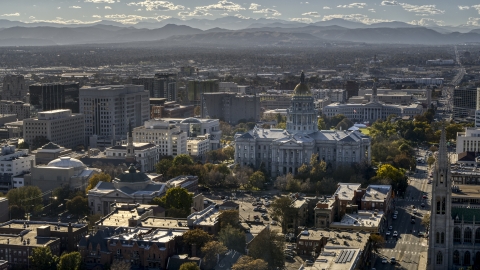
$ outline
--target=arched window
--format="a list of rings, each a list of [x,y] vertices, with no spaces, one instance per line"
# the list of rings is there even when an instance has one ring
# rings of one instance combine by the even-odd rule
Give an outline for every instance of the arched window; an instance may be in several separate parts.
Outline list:
[[[446,202],[445,204],[445,198],[443,198],[442,201],[442,215],[445,215],[445,209],[446,205],[445,207]]]
[[[463,242],[466,243],[471,243],[472,241],[472,232],[471,228],[467,227],[464,231],[464,238]]]
[[[480,228],[477,228],[475,232],[475,241],[476,245],[478,243],[480,243]]]
[[[444,244],[445,240],[445,234],[443,231],[441,234],[441,244]]]
[[[443,255],[440,250],[437,254],[436,260],[436,264],[443,264]]]
[[[453,237],[454,237],[453,241],[457,243],[460,243],[461,241],[461,231],[459,227],[455,227],[454,230]]]
[[[471,264],[471,256],[469,251],[466,251],[464,255],[464,260],[463,265],[467,265],[467,266]]]
[[[460,255],[458,250],[455,250],[453,254],[453,264],[458,265],[460,264]]]
[[[441,200],[437,199],[436,204],[436,214],[440,214],[440,201]]]
[[[438,245],[440,242],[440,233],[438,232],[436,232],[436,239],[435,240]]]

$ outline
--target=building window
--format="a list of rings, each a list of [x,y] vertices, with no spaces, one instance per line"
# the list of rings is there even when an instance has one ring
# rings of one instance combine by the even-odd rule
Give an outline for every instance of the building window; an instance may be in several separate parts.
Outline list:
[[[472,232],[471,228],[467,227],[464,231],[464,241],[462,242],[467,243],[471,243],[472,239],[471,240],[472,236]]]
[[[459,227],[455,227],[454,230],[454,236],[453,234],[454,240],[453,238],[454,242],[459,243],[461,242],[461,231]]]
[[[443,264],[443,255],[440,250],[437,254],[436,260],[436,264]]]

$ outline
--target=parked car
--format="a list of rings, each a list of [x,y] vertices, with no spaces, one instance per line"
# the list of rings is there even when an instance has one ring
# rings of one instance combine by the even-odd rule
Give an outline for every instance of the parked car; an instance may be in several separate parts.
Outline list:
[[[421,206],[422,208],[425,207],[425,203],[421,203]]]
[[[398,232],[396,231],[393,232],[393,237],[398,237]]]
[[[389,232],[388,230],[386,233],[386,236],[390,236],[391,234],[390,230]]]
[[[391,224],[388,229],[391,230],[393,229],[393,226]]]
[[[388,262],[387,258],[383,258],[382,261],[383,264],[387,264]]]
[[[424,231],[420,231],[418,234],[419,237],[424,237],[425,236],[425,232]]]
[[[305,264],[308,266],[309,266],[313,265],[313,261],[309,260],[305,260]]]
[[[396,258],[394,257],[393,256],[390,260],[391,264],[396,264]]]
[[[397,215],[394,215],[393,218],[395,221],[397,219]]]

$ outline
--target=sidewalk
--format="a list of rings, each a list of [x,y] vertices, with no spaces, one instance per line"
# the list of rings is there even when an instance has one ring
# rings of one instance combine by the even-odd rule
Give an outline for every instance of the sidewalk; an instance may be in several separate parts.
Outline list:
[[[427,259],[428,255],[427,251],[421,253],[420,258],[418,265],[418,270],[426,270],[427,268]]]

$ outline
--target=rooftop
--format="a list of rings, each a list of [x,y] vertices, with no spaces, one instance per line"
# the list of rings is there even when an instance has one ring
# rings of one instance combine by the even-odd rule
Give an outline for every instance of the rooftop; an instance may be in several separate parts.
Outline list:
[[[386,200],[391,190],[391,186],[389,185],[369,185],[367,188],[365,193],[362,199],[362,201],[383,202]]]
[[[341,200],[353,200],[356,189],[357,190],[360,188],[361,184],[360,184],[339,183],[338,182],[338,187],[335,193],[334,192],[334,196],[338,195],[338,198]]]
[[[214,204],[215,205],[210,205],[210,206],[201,211],[195,212],[189,215],[187,218],[189,226],[211,226],[217,223],[220,215],[221,213],[218,206]]]
[[[459,189],[455,189],[452,193],[452,198],[467,198],[471,199],[476,198],[480,198],[480,186],[476,185],[457,185],[455,186]]]
[[[379,225],[384,214],[383,211],[379,211],[376,215],[374,211],[358,211],[358,213],[352,214],[345,214],[340,222],[332,222],[330,226],[333,228],[352,229],[359,230],[363,229],[371,231],[375,231],[378,230]]]
[[[188,230],[187,219],[181,219],[153,217],[148,217],[144,219],[143,219],[139,225],[140,226],[148,228],[162,228],[181,229]]]
[[[315,261],[313,266],[305,268],[308,269],[320,269],[339,270],[343,270],[358,269],[359,265],[356,265],[361,254],[361,250],[357,248],[336,247],[328,246],[324,250]]]

